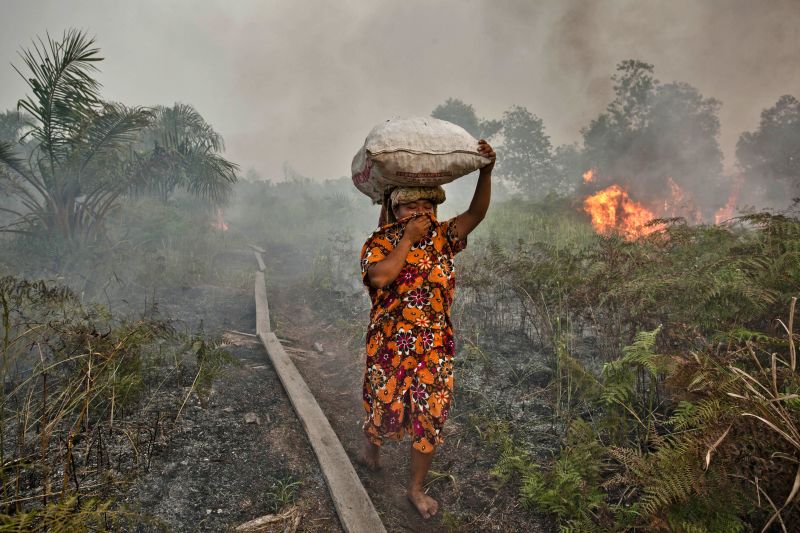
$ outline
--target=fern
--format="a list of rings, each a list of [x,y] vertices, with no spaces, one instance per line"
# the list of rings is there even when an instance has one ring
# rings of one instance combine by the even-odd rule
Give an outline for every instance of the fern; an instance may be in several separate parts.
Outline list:
[[[549,471],[543,472],[537,469],[531,469],[523,477],[520,493],[522,503],[538,510],[558,515],[564,524],[578,531],[587,531],[592,529],[593,519],[601,508],[605,507],[605,498],[600,489],[600,481],[603,468],[602,458],[605,454],[604,448],[595,440],[593,431],[587,423],[578,419],[572,422],[568,434],[566,446]]]
[[[774,511],[765,508],[763,494],[790,494],[796,470],[787,465],[789,456],[797,459],[788,436],[798,427],[800,378],[782,363],[789,360],[790,339],[775,333],[775,317],[784,313],[788,298],[800,288],[800,219],[766,213],[743,216],[720,226],[690,226],[674,219],[649,236],[632,243],[613,237],[592,237],[565,247],[568,238],[547,240],[548,223],[530,214],[502,215],[515,234],[523,232],[524,224],[539,224],[524,241],[503,243],[500,230],[479,260],[482,306],[508,300],[510,291],[524,301],[539,341],[554,361],[553,402],[569,430],[560,450],[550,463],[537,468],[511,445],[503,445],[497,468],[510,483],[520,476],[520,500],[536,509],[557,514],[562,530],[605,530],[742,531],[764,524]],[[596,336],[591,344],[591,361],[570,344],[588,326]],[[783,520],[799,517],[796,504],[781,511]],[[763,382],[760,398],[743,383]],[[581,425],[587,428],[587,438],[578,441],[573,438]],[[757,475],[761,499],[751,484]],[[757,415],[785,433],[766,427]],[[496,271],[508,273],[497,281]]]

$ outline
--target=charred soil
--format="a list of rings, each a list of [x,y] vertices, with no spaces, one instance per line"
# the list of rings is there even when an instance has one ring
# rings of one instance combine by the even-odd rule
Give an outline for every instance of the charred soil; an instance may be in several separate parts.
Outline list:
[[[283,531],[299,515],[299,531],[341,531],[334,508],[311,447],[262,345],[255,337],[224,332],[230,330],[248,333],[256,329],[252,284],[246,288],[207,286],[179,289],[156,295],[160,311],[183,322],[193,330],[202,324],[206,331],[221,337],[221,345],[231,356],[231,363],[224,368],[203,397],[189,391],[189,387],[172,389],[164,394],[179,397],[162,399],[166,405],[180,405],[183,397],[189,397],[179,416],[174,411],[165,415],[177,420],[160,442],[146,472],[135,481],[120,500],[129,507],[150,518],[137,530],[204,531],[225,531],[264,515],[282,514],[287,517],[272,524],[275,531]],[[232,270],[256,272],[252,253],[239,256],[220,257],[220,262]]]
[[[439,514],[428,520],[423,520],[405,496],[410,462],[410,441],[386,441],[381,450],[381,469],[375,472],[360,464],[363,412],[361,394],[365,357],[361,334],[366,327],[367,315],[363,315],[363,323],[338,320],[324,312],[323,305],[297,295],[310,293],[297,286],[275,282],[270,285],[270,303],[278,336],[284,339],[296,364],[314,393],[355,466],[388,531],[392,532],[411,531],[549,531],[553,526],[548,520],[520,506],[517,496],[518,487],[511,483],[501,483],[491,472],[498,458],[498,452],[474,426],[485,410],[488,394],[498,401],[497,410],[513,401],[503,392],[506,373],[501,369],[481,385],[474,385],[476,373],[462,369],[460,376],[457,368],[454,414],[445,425],[445,443],[437,453],[426,481],[426,491],[439,501]],[[545,409],[543,404],[530,399],[526,416],[530,418],[531,409]],[[547,423],[543,413],[532,418],[540,426]],[[460,348],[458,357],[464,358],[464,350]]]

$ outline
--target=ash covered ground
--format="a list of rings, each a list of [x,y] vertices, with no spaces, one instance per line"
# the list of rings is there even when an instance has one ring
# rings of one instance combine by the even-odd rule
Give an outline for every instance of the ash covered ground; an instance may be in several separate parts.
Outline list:
[[[190,396],[177,422],[151,460],[149,471],[139,478],[126,492],[120,502],[152,517],[138,531],[165,529],[171,531],[224,531],[263,515],[288,513],[293,517],[300,514],[300,531],[340,531],[339,522],[311,447],[261,343],[253,338],[224,331],[255,332],[255,310],[252,290],[224,288],[209,285],[174,291],[158,303],[161,312],[183,322],[193,330],[202,325],[211,336],[219,336],[233,360],[213,383],[210,393],[202,402],[195,394]],[[244,253],[239,256],[225,256],[220,258],[227,268],[256,272],[252,254]],[[277,522],[275,530],[283,530],[287,523]],[[167,393],[176,395],[186,391],[182,389]],[[162,398],[168,404],[176,404],[172,399]]]

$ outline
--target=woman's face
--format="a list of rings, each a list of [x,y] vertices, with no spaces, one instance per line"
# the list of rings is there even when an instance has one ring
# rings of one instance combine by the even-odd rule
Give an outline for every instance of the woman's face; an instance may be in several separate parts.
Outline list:
[[[414,214],[423,214],[428,213],[435,214],[434,210],[435,206],[431,201],[423,199],[397,205],[393,207],[393,209],[395,216],[398,220]]]

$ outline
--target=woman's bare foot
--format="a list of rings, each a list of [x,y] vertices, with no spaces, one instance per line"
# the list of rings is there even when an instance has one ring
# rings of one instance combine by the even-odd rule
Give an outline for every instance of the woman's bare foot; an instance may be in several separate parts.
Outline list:
[[[433,451],[426,453],[422,453],[411,446],[411,469],[409,482],[407,486],[407,497],[414,505],[423,518],[428,519],[437,513],[438,509],[438,502],[423,492],[423,484],[432,462],[433,456]]]
[[[381,469],[380,460],[380,447],[372,443],[365,436],[361,458],[361,462],[372,471],[377,471]]]
[[[420,514],[424,519],[428,519],[436,514],[438,510],[438,502],[433,498],[424,493],[422,490],[417,490],[409,489],[407,493],[408,498],[414,505]]]

